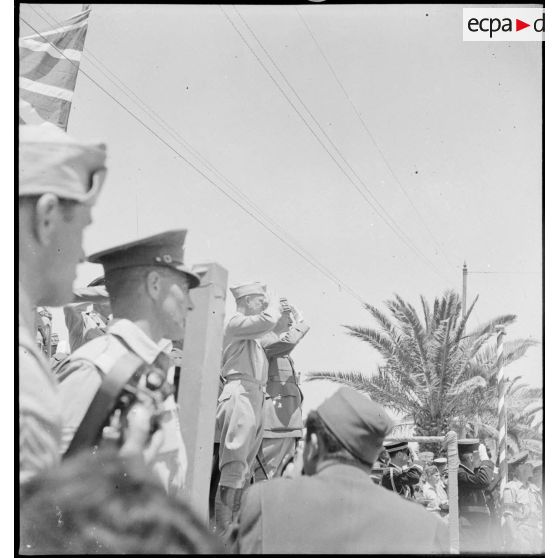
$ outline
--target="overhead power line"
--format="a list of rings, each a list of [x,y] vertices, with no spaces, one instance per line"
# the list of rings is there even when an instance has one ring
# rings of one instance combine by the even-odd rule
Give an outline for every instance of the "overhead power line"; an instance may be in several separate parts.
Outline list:
[[[304,124],[351,183],[371,208],[409,249],[428,264],[434,272],[445,280],[448,280],[412,241],[401,229],[397,223],[368,188],[328,135],[282,72],[249,25],[235,7],[233,7],[237,14],[283,79],[341,159],[364,188],[364,192],[357,184],[328,148],[296,106],[252,47],[241,31],[221,5],[220,7],[224,15],[259,63],[293,109],[302,120]],[[366,193],[372,197],[380,209],[384,212],[385,216],[371,202]]]
[[[364,299],[351,288],[316,260],[314,261],[305,255],[301,250],[282,237],[260,218],[245,207],[228,192],[216,182],[178,151],[138,116],[115,97],[92,77],[80,67],[79,71],[130,115],[142,126],[146,129],[172,151],[182,160],[230,199],[234,203],[288,247],[295,252],[312,266],[355,299],[361,304],[365,303]],[[21,16],[20,20],[58,51],[61,55],[72,64],[75,65],[73,61],[66,57],[63,52],[47,39],[32,25]]]
[[[372,143],[380,155],[385,165],[393,178],[405,196],[436,246],[444,257],[449,265],[453,266],[442,247],[435,237],[427,223],[415,205],[412,199],[395,173],[387,158],[378,144],[352,99],[329,61],[311,29],[296,5],[295,10],[305,27],[333,76],[342,91],[349,102],[355,114],[361,123]]]
[[[322,264],[309,252],[302,247],[298,245],[292,235],[273,219],[267,215],[247,196],[207,160],[156,112],[152,109],[131,89],[100,60],[89,50],[87,55],[83,53],[84,58],[87,58],[92,64],[133,102],[146,112],[173,136],[177,139],[177,141],[199,160],[203,165],[216,175],[247,203],[260,218],[269,223],[285,237],[286,237],[295,248],[308,258],[315,267],[320,269],[323,274],[339,286],[344,285],[329,269]],[[51,26],[53,21],[55,24],[62,25],[41,6],[41,10],[48,16],[51,21],[49,21],[30,6],[41,19]],[[113,76],[122,86],[122,87],[112,79],[103,71],[102,67]],[[91,61],[88,56],[91,56],[97,60],[98,64]],[[127,94],[123,87],[131,93],[134,98]],[[360,301],[362,301],[361,297],[357,295]],[[351,288],[345,285],[346,289]]]

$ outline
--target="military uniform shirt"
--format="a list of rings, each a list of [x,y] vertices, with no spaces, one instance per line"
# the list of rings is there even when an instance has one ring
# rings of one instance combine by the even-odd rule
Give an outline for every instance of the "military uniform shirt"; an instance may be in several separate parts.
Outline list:
[[[83,346],[70,356],[68,363],[60,369],[60,391],[63,404],[63,436],[62,451],[65,452],[102,382],[102,374],[108,373],[117,360],[131,350],[147,364],[152,364],[160,354],[169,352],[173,345],[166,339],[157,344],[136,325],[128,319],[115,319],[108,324],[107,335],[94,339]],[[179,425],[177,407],[173,396],[169,396],[164,403],[164,407],[169,413],[164,417],[162,427],[164,440],[153,465],[167,489],[172,492],[177,488],[185,486],[186,466],[186,452]],[[118,338],[122,339],[130,349],[124,345]],[[169,372],[167,379],[171,377]]]
[[[61,410],[56,381],[50,370],[45,357],[36,344],[33,329],[34,323],[34,311],[24,290],[20,284],[19,295],[19,422],[20,446],[20,483],[25,482],[37,474],[57,465],[60,461],[61,427]]]

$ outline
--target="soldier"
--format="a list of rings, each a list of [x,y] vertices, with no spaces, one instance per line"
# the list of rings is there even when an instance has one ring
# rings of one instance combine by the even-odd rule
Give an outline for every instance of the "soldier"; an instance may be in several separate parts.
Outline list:
[[[358,554],[412,553],[427,554],[444,551],[447,547],[447,533],[440,520],[419,507],[376,485],[370,481],[368,473],[382,447],[383,439],[393,425],[384,410],[366,396],[346,387],[342,387],[315,410],[308,413],[303,458],[304,475],[291,479],[280,478],[253,484],[247,491],[242,501],[235,550],[242,554],[266,553],[297,554],[319,553],[330,554]]]
[[[389,490],[393,491],[407,499],[413,499],[415,488],[420,481],[422,473],[422,468],[417,464],[413,464],[411,460],[411,454],[408,442],[404,441],[388,442],[383,446],[389,454],[390,460],[382,475],[381,485]]]
[[[74,301],[64,307],[65,322],[69,333],[69,340],[71,352],[73,352],[87,342],[95,338],[105,334],[111,311],[110,302],[104,286],[104,277],[98,277],[84,288],[74,290]]]
[[[282,466],[294,456],[297,439],[302,437],[303,424],[301,407],[302,397],[292,359],[290,354],[310,328],[304,321],[301,313],[294,306],[288,306],[286,299],[282,299],[284,309],[275,328],[260,339],[269,362],[268,379],[266,391],[270,397],[265,399],[263,420],[264,430],[261,449],[258,453],[258,461],[255,472],[255,480],[259,481],[274,477],[277,473],[281,474]]]
[[[230,319],[225,330],[223,359],[221,374],[224,384],[217,406],[215,442],[219,442],[219,467],[220,475],[215,502],[215,522],[219,532],[224,533],[230,525],[239,508],[242,489],[249,482],[255,459],[263,437],[263,413],[264,389],[267,383],[268,361],[260,340],[264,335],[275,327],[281,315],[280,301],[275,297],[266,298],[266,286],[258,282],[235,286],[230,289],[236,301],[238,311]]]
[[[169,388],[174,369],[169,353],[172,348],[171,340],[184,339],[187,313],[193,308],[189,291],[199,285],[201,279],[184,264],[184,243],[187,230],[170,231],[119,246],[91,255],[87,261],[103,264],[106,285],[114,318],[108,326],[106,335],[94,339],[78,349],[59,370],[60,390],[64,404],[63,423],[64,446],[71,454],[90,444],[92,427],[97,421],[103,424],[113,407],[99,407],[103,395],[122,378],[129,391],[140,394],[136,387],[146,390],[162,402],[163,413],[161,419],[162,445],[153,457],[153,466],[171,495],[184,486],[186,471],[186,453],[180,429],[175,401]],[[129,453],[128,440],[119,451]],[[127,418],[126,405],[121,413]],[[99,433],[96,427],[93,435],[97,438]],[[140,403],[148,405],[144,397]]]
[[[529,480],[533,471],[533,463],[528,460],[529,452],[525,450],[508,459],[508,472],[512,480],[505,485],[503,495],[504,537],[505,549],[508,552],[533,554],[542,552],[542,503],[539,490]]]
[[[105,145],[79,142],[52,124],[45,123],[39,126],[26,125],[19,128],[19,377],[20,481],[24,483],[38,472],[56,465],[59,459],[61,428],[60,406],[55,380],[49,369],[47,360],[36,345],[34,308],[40,305],[53,306],[63,305],[71,299],[77,264],[83,259],[82,239],[83,229],[91,223],[91,206],[95,203],[105,176]]]
[[[460,549],[466,552],[485,552],[490,551],[490,515],[484,494],[484,490],[489,488],[493,475],[494,463],[488,459],[484,444],[479,444],[479,439],[460,439],[458,443],[458,453],[460,461],[458,472],[458,499],[460,534]]]

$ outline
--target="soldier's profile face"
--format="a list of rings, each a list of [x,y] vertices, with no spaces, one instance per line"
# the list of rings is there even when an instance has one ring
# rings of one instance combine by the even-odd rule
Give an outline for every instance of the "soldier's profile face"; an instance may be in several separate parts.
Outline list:
[[[163,330],[163,337],[176,341],[184,339],[187,313],[193,309],[193,304],[190,295],[189,282],[187,277],[182,273],[170,269],[162,271],[161,276],[162,285],[161,292],[161,296],[159,300],[160,314],[160,324]]]
[[[72,289],[75,278],[77,265],[86,258],[82,247],[83,231],[91,222],[91,207],[76,203],[69,212],[60,207],[60,217],[52,237],[50,247],[51,256],[49,270],[44,270],[50,277],[52,291],[48,304],[54,306],[65,304],[72,298]]]
[[[267,303],[266,297],[263,295],[248,295],[246,298],[246,307],[248,315],[253,315],[258,314],[266,309]]]

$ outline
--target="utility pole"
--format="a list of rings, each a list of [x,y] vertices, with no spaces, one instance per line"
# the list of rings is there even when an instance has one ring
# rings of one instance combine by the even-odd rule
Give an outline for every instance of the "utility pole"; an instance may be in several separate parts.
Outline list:
[[[463,277],[462,282],[463,280],[462,287],[462,317],[464,317],[466,313],[467,309],[466,303],[467,297],[467,281],[468,271],[466,262],[464,262],[462,276]]]

